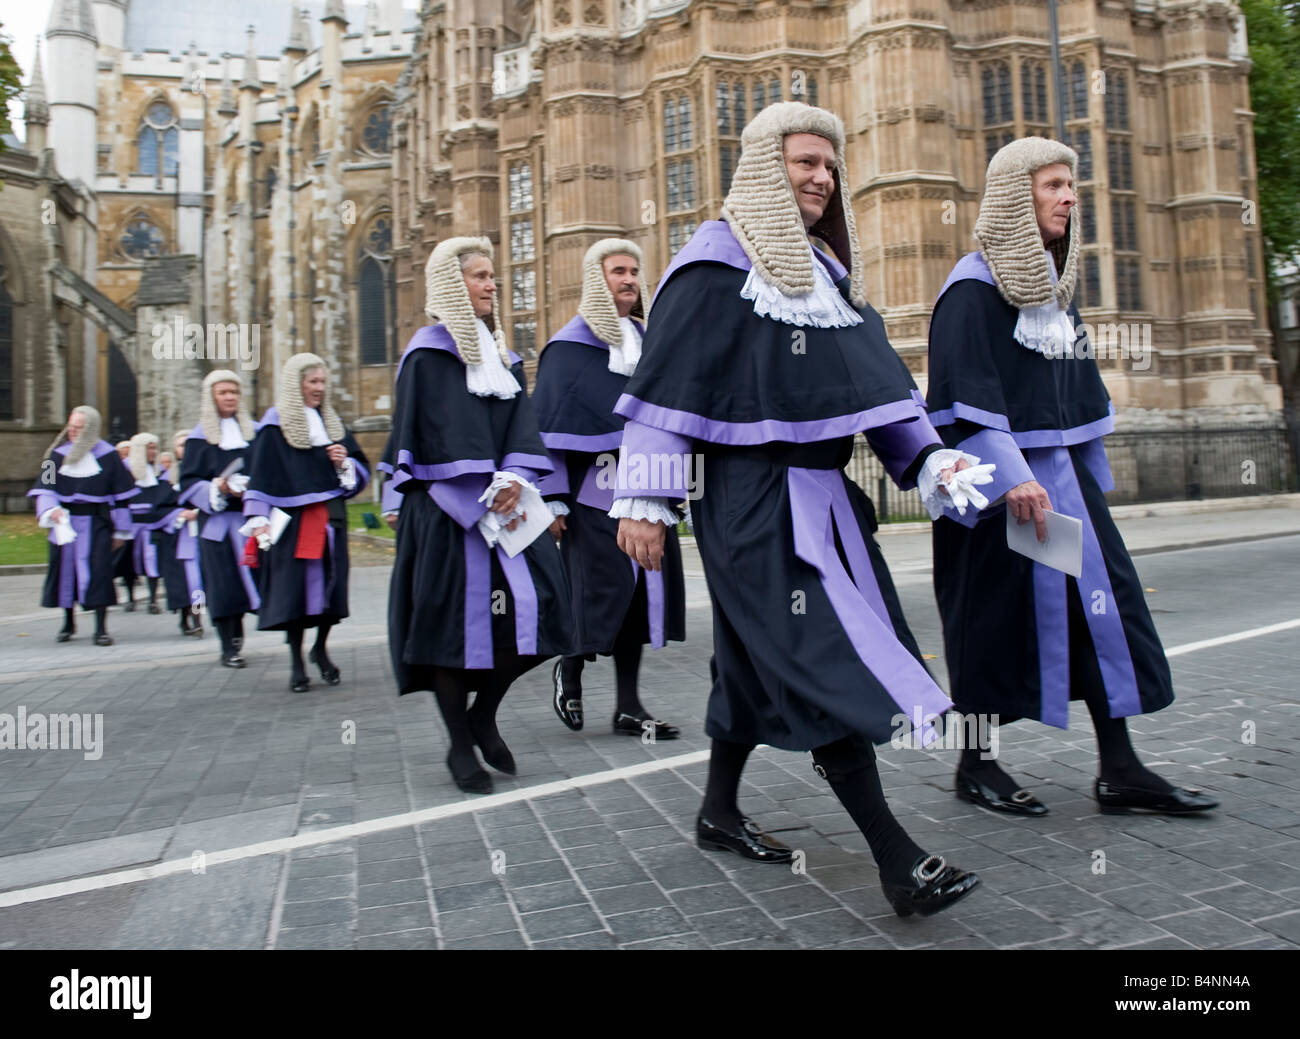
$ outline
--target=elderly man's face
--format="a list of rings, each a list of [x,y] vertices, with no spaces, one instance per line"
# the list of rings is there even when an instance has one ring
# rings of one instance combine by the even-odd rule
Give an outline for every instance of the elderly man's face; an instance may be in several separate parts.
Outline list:
[[[232,418],[236,415],[240,399],[240,387],[238,383],[228,381],[215,383],[212,388],[212,395],[220,418]]]
[[[826,138],[810,133],[796,133],[785,136],[783,144],[783,154],[794,196],[806,228],[811,228],[823,215],[836,188],[834,175],[835,163],[834,146]]]
[[[146,460],[149,464],[153,464],[157,461],[158,448],[157,444],[151,442],[146,445]]]
[[[84,414],[75,411],[70,414],[67,424],[67,435],[69,440],[74,441],[78,438],[85,426],[86,422],[86,418]]]
[[[640,298],[639,283],[639,265],[634,257],[624,254],[615,254],[607,257],[602,261],[603,272],[620,317],[628,317]]]
[[[301,384],[302,399],[305,406],[315,409],[319,408],[324,398],[326,387],[326,377],[324,369],[320,367],[316,367],[305,370],[302,375]]]
[[[1061,238],[1065,234],[1072,207],[1078,203],[1069,166],[1061,163],[1042,167],[1033,173],[1032,186],[1037,224],[1045,244]]]
[[[478,255],[471,258],[463,269],[463,276],[476,318],[485,318],[492,314],[494,296],[496,291],[496,286],[492,261],[486,256]]]

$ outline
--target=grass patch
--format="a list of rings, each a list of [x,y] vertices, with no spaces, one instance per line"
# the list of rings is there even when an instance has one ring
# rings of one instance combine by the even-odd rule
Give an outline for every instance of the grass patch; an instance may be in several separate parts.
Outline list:
[[[24,513],[0,515],[0,565],[43,564],[48,562],[48,532],[37,527],[35,514],[29,512]]]
[[[381,504],[372,502],[350,502],[346,504],[347,514],[347,525],[350,533],[362,530],[367,534],[391,539],[395,539],[395,533],[383,519]],[[379,523],[378,529],[373,529],[367,526],[362,516],[366,513],[371,513]]]

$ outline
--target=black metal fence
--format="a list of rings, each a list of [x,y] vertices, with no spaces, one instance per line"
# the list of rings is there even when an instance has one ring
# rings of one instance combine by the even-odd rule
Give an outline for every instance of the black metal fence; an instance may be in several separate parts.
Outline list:
[[[1300,491],[1300,448],[1284,428],[1235,427],[1173,431],[1115,433],[1104,439],[1116,487],[1107,499],[1114,504],[1247,496]],[[871,496],[881,523],[929,519],[916,491],[900,492],[862,438],[858,438],[847,474]]]

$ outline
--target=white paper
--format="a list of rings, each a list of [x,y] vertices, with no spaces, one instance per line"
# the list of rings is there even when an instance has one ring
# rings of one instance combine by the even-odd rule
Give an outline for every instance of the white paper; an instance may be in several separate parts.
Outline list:
[[[1077,578],[1081,577],[1082,555],[1082,523],[1079,519],[1051,511],[1045,512],[1048,539],[1042,543],[1037,539],[1035,523],[1029,522],[1019,524],[1009,507],[1006,512],[1007,543],[1009,548],[1037,562]]]
[[[290,513],[273,506],[269,517],[270,527],[270,544],[276,544],[287,526],[291,518]]]
[[[515,512],[527,514],[512,531],[503,526],[510,521],[510,517],[490,512],[483,518],[493,530],[484,534],[490,545],[495,541],[510,557],[516,556],[549,529],[554,517],[536,489],[527,484],[521,484],[519,501]],[[484,521],[480,521],[481,528]]]

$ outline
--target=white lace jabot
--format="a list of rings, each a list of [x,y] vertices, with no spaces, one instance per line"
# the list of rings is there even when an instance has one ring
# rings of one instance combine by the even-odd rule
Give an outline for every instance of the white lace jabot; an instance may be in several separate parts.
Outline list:
[[[64,462],[60,467],[59,472],[70,477],[85,477],[92,476],[100,472],[102,468],[92,452],[88,451],[77,463]]]
[[[218,447],[223,450],[229,450],[249,447],[248,442],[243,438],[238,421],[234,417],[220,419],[220,439]]]
[[[1078,336],[1068,312],[1054,298],[1043,305],[1021,308],[1014,332],[1015,339],[1027,348],[1050,358],[1074,358],[1073,344]],[[1050,252],[1045,252],[1052,284],[1056,284],[1058,278]]]
[[[518,383],[502,362],[495,339],[483,320],[476,317],[476,324],[481,362],[474,365],[466,364],[466,385],[469,392],[475,396],[511,399],[521,390]]]
[[[642,346],[641,336],[630,317],[620,317],[619,322],[622,333],[622,344],[609,347],[608,370],[621,375],[630,376],[634,373],[641,354]]]
[[[308,427],[311,446],[327,446],[333,443],[326,431],[323,421],[315,408],[303,407]]]
[[[742,298],[753,301],[755,314],[792,325],[818,327],[846,327],[862,323],[863,317],[845,301],[826,270],[809,245],[809,249],[814,273],[814,291],[798,297],[787,296],[763,277],[756,268],[752,268],[741,291]]]

